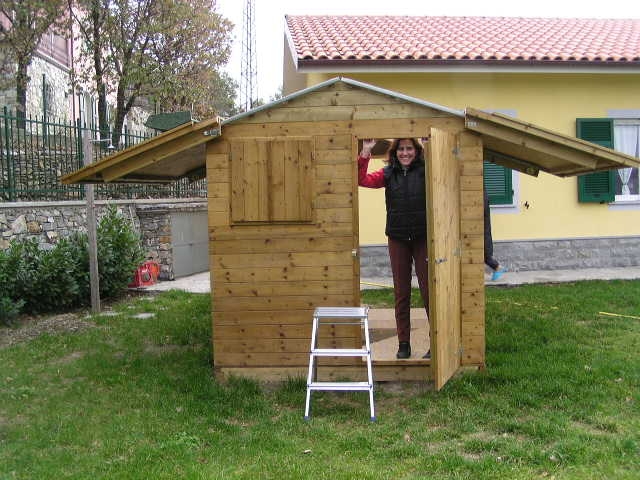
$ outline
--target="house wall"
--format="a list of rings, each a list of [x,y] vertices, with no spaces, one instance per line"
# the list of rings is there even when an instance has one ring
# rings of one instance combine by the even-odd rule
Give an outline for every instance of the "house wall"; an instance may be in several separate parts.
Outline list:
[[[362,74],[348,73],[348,77],[449,107],[463,109],[467,106],[482,109],[515,111],[518,118],[566,134],[575,135],[575,118],[580,117],[606,117],[609,110],[640,110],[640,91],[637,87],[640,74],[584,74],[552,73],[536,74],[478,73],[442,73]],[[493,238],[498,242],[510,242],[514,249],[524,241],[547,240],[580,240],[606,237],[616,244],[637,237],[640,220],[640,205],[620,206],[579,203],[577,197],[577,179],[556,177],[543,173],[537,178],[517,173],[517,204],[512,208],[492,208]],[[361,191],[360,234],[361,243],[365,245],[381,245],[386,243],[384,236],[384,219],[376,213],[384,209],[384,197],[381,192]],[[331,74],[307,74],[307,86],[345,73],[336,72]],[[531,269],[526,264],[514,263],[514,268]],[[570,267],[585,266],[578,258]],[[590,256],[604,254],[604,251],[592,250]],[[640,252],[640,246],[637,241],[635,253]]]

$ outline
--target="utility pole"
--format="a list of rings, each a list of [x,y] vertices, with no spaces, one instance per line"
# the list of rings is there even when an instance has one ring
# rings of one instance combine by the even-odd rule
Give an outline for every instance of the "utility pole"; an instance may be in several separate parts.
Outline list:
[[[95,205],[94,184],[85,184],[85,193],[87,217],[87,227],[90,279],[91,301],[91,309],[93,313],[99,313],[101,309],[99,289],[99,277],[97,251],[97,234],[95,210]],[[91,136],[91,130],[87,128],[84,132],[82,139],[83,153],[83,162],[85,166],[92,163],[93,147]]]
[[[249,110],[256,105],[258,98],[257,73],[257,53],[255,37],[255,0],[246,0],[243,16],[242,35],[241,81],[240,90],[240,107],[245,111]]]

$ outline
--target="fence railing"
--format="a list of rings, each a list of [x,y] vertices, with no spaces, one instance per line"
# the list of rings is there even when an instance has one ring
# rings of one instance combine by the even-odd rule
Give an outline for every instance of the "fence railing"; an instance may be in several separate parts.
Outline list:
[[[93,139],[100,138],[97,128],[83,124],[78,120],[74,123],[67,123],[46,118],[18,117],[5,107],[0,114],[0,202],[68,200],[84,199],[84,185],[64,185],[59,181],[60,177],[83,167],[82,136],[88,131]],[[96,199],[175,198],[206,197],[206,179],[190,182],[187,178],[168,184],[100,184],[95,186]],[[122,137],[122,149],[150,138],[150,136],[124,130]],[[94,152],[94,161],[115,151],[108,141],[95,143]]]

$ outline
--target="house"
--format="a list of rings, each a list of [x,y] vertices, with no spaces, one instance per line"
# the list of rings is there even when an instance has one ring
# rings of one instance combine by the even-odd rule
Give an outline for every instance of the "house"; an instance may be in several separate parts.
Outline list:
[[[461,17],[287,16],[284,64],[284,94],[343,75],[376,86],[457,109],[472,107],[488,112],[498,112],[567,135],[583,138],[638,157],[640,140],[640,19],[577,19]],[[638,169],[629,168],[564,179],[541,173],[538,180],[497,164],[490,151],[485,153],[485,183],[491,199],[492,224],[497,257],[510,268],[524,270],[599,267],[620,267],[640,264],[640,197]],[[374,214],[384,208],[384,197],[379,191],[361,190],[360,239],[364,259],[385,258],[384,217]]]
[[[208,218],[212,303],[213,360],[216,376],[239,375],[269,380],[305,375],[307,371],[313,309],[319,306],[360,306],[359,195],[356,156],[360,139],[387,136],[428,138],[427,211],[429,262],[429,285],[432,361],[419,358],[396,360],[395,349],[387,350],[375,341],[372,348],[376,380],[423,380],[433,378],[438,389],[460,368],[482,368],[485,364],[483,254],[483,151],[490,150],[497,161],[521,170],[529,176],[542,172],[562,176],[640,165],[636,158],[506,116],[472,109],[457,110],[345,78],[334,78],[222,122],[216,119],[180,126],[142,143],[87,166],[62,178],[64,183],[169,181],[182,177],[206,176],[208,185]],[[320,332],[321,347],[358,348],[363,344],[360,325],[345,325]],[[356,377],[364,372],[360,358],[334,357],[319,365],[319,378]]]

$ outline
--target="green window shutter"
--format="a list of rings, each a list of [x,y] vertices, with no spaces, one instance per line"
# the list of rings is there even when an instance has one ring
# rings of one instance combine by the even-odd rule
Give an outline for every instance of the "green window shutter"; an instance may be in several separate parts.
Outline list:
[[[500,204],[513,204],[513,198],[512,175],[512,170],[486,160],[483,162],[484,168],[484,186],[489,198],[489,203],[493,205]]]
[[[611,170],[583,175],[578,176],[578,198],[579,202],[602,203],[615,201],[615,170]],[[580,118],[576,120],[577,137],[609,148],[613,148],[613,120],[606,118]]]

